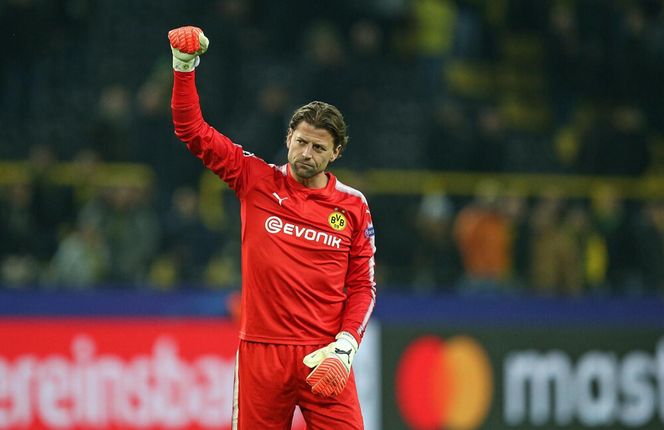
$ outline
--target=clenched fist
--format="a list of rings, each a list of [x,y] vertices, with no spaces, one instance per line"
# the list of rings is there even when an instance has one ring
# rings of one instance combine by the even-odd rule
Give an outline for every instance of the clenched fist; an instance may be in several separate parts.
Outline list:
[[[209,41],[200,28],[192,26],[184,26],[169,31],[168,36],[173,56],[173,68],[178,71],[188,72],[194,70],[200,61],[199,56],[206,52],[209,45]]]

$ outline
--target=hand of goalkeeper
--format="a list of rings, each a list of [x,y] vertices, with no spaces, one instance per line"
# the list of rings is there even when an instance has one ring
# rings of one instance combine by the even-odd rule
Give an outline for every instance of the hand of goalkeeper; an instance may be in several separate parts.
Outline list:
[[[312,386],[312,392],[323,397],[337,396],[342,392],[349,378],[351,366],[356,352],[358,348],[358,344],[354,337],[348,332],[341,332],[336,336],[336,340],[325,347],[317,350],[306,356],[303,360],[304,364],[313,369],[306,379],[307,383]]]
[[[178,71],[188,72],[194,70],[200,61],[199,56],[206,52],[209,45],[209,41],[200,28],[192,26],[184,26],[169,31],[168,36],[173,56],[173,68]]]

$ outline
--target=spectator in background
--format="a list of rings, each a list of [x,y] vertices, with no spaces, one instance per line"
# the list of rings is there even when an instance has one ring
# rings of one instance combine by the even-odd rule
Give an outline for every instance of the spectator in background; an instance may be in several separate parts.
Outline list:
[[[37,281],[39,266],[36,256],[38,254],[39,244],[38,226],[32,210],[33,192],[31,185],[27,183],[16,183],[8,187],[5,199],[2,203],[0,215],[0,248],[1,264],[0,271],[3,284],[13,286],[25,286]]]
[[[160,228],[158,218],[151,207],[149,197],[149,190],[143,189],[136,185],[124,184],[105,189],[100,199],[92,201],[81,210],[82,222],[91,222],[99,225],[104,239],[108,245],[111,257],[111,264],[108,281],[129,284],[143,282],[146,278],[150,262],[154,256],[159,242]]]
[[[549,191],[549,195],[540,197],[536,202],[530,217],[530,253],[532,257],[531,262],[529,283],[534,293],[541,295],[553,295],[558,284],[559,270],[558,262],[560,254],[558,243],[561,213],[562,209],[560,197],[553,191]]]
[[[125,85],[117,83],[102,88],[99,96],[96,116],[91,122],[90,139],[94,150],[100,154],[105,160],[116,161],[135,159],[135,148],[130,147],[131,124],[133,111],[132,106],[132,101],[129,88]]]
[[[637,259],[639,266],[638,274],[642,288],[631,293],[655,295],[664,295],[664,202],[661,201],[645,202],[636,219],[634,231],[635,242],[639,245],[636,250],[638,252]]]
[[[97,225],[91,221],[82,221],[77,228],[64,237],[51,261],[49,271],[47,275],[47,282],[63,287],[77,289],[90,289],[105,280],[108,275],[111,257],[107,246]]]
[[[416,238],[412,254],[413,262],[412,270],[413,278],[412,284],[415,291],[428,292],[450,289],[455,283],[461,272],[459,258],[452,234],[452,225],[454,214],[452,204],[443,193],[430,193],[424,195],[420,203],[415,223]]]
[[[210,258],[203,274],[202,281],[206,287],[214,289],[233,288],[238,288],[241,283],[241,274],[239,269],[241,265],[241,258],[239,254],[240,243],[235,241],[228,241],[221,249],[217,249],[215,253]]]
[[[181,187],[174,191],[170,208],[162,222],[163,228],[161,251],[161,257],[174,272],[171,281],[161,279],[161,283],[172,285],[176,283],[189,284],[200,282],[203,278],[204,270],[214,251],[215,244],[219,243],[220,239],[203,224],[199,212],[199,200],[195,190],[189,187]]]
[[[634,272],[639,263],[636,261],[638,253],[636,249],[639,245],[635,243],[633,232],[630,227],[630,222],[624,200],[618,190],[608,185],[601,185],[594,190],[591,199],[591,215],[593,222],[606,245],[608,262],[606,278],[607,291],[613,294],[621,293],[628,284],[634,281]]]
[[[412,3],[412,9],[414,49],[418,65],[418,69],[422,85],[422,93],[428,99],[435,100],[443,96],[443,66],[452,54],[455,30],[458,13],[455,2],[451,0],[417,0]]]
[[[591,222],[590,216],[586,208],[580,204],[575,204],[567,209],[563,219],[561,228],[562,234],[563,246],[568,248],[569,266],[565,271],[568,275],[561,286],[562,293],[569,296],[579,296],[586,293],[590,289],[595,291],[602,286],[607,268],[607,255],[605,243]]]
[[[508,221],[498,206],[500,193],[500,185],[493,181],[485,181],[477,185],[474,200],[458,212],[453,228],[453,232],[461,257],[464,269],[465,279],[461,286],[462,292],[469,293],[491,293],[504,292],[511,265],[511,254]]]
[[[83,206],[96,198],[99,192],[100,169],[102,160],[97,152],[89,148],[83,148],[74,155],[72,162],[76,176],[74,179],[73,187],[75,212],[77,216]]]
[[[507,190],[500,199],[499,206],[506,219],[509,229],[509,247],[511,251],[510,260],[511,264],[509,278],[514,288],[521,289],[527,284],[528,270],[530,259],[528,244],[529,238],[529,218],[528,220],[529,209],[528,202],[522,190],[514,188]]]
[[[49,261],[55,251],[61,232],[66,229],[74,218],[73,193],[71,189],[62,185],[57,182],[56,173],[58,161],[57,157],[52,146],[45,144],[38,144],[30,147],[28,159],[28,169],[31,192],[30,206],[35,224],[34,234],[39,237],[35,251],[35,257],[45,264]]]
[[[536,203],[531,214],[530,225],[530,237],[531,269],[530,284],[537,295],[548,296],[575,295],[581,291],[582,279],[582,267],[579,261],[580,256],[576,245],[570,236],[565,234],[562,227],[564,212],[564,203],[557,189],[549,189]]]

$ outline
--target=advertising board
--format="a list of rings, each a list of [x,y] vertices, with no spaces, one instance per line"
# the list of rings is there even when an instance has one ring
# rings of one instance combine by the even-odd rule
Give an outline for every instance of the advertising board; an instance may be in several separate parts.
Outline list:
[[[451,428],[461,430],[490,429],[527,429],[550,428],[564,429],[621,428],[660,429],[664,427],[664,330],[643,328],[610,329],[593,327],[491,327],[468,328],[383,325],[383,339],[382,343],[384,403],[383,416],[384,429],[409,429],[418,430]]]

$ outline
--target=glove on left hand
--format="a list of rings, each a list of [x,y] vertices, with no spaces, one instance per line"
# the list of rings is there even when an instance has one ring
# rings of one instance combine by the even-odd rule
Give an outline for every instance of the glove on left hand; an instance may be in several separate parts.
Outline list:
[[[303,360],[304,364],[313,369],[306,379],[307,383],[312,386],[312,392],[323,397],[329,397],[339,395],[345,387],[350,375],[351,366],[358,348],[358,344],[354,337],[348,332],[340,332],[336,337],[336,341],[305,356]]]

